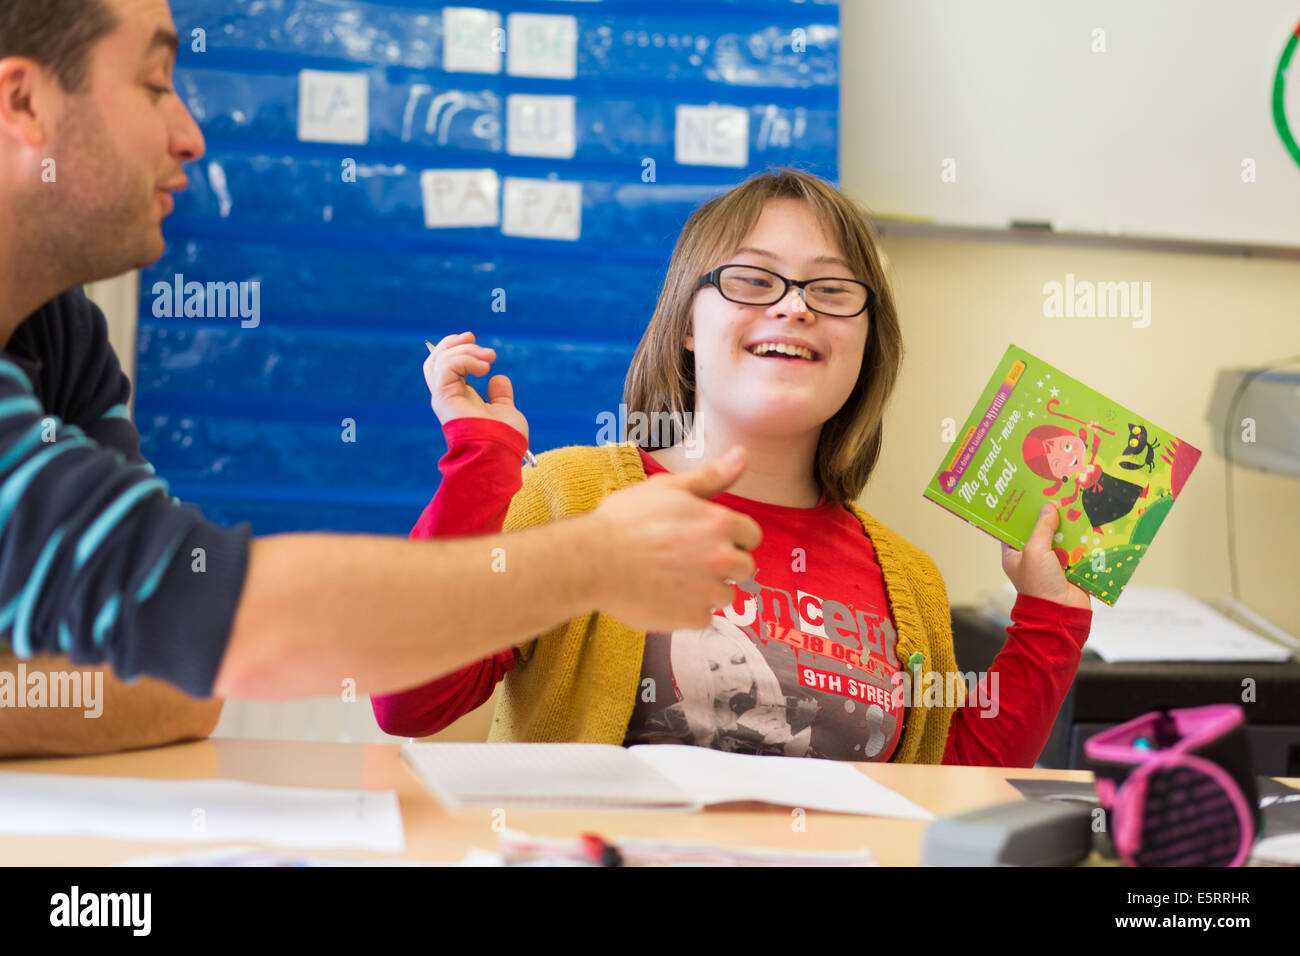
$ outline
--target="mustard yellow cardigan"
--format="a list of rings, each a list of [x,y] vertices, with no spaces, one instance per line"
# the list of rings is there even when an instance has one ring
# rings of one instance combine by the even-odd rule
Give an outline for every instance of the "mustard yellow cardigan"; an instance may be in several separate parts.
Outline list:
[[[494,741],[622,743],[631,717],[640,679],[645,631],[635,631],[606,615],[598,613],[569,621],[517,649],[515,668],[504,677],[489,736]],[[882,572],[897,633],[896,657],[907,667],[945,674],[956,671],[945,584],[931,558],[853,504],[849,505],[874,547]],[[507,530],[519,529],[592,510],[603,497],[647,477],[635,444],[566,447],[539,455],[537,468],[523,468],[523,487],[513,500],[504,525]],[[902,738],[891,760],[914,763],[941,763],[954,707],[950,702],[927,705],[917,686],[906,712]]]

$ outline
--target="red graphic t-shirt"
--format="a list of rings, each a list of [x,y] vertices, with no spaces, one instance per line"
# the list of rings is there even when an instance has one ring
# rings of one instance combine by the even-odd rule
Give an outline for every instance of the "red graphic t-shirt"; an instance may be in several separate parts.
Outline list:
[[[842,505],[825,499],[813,508],[784,507],[724,494],[714,501],[755,518],[763,529],[763,540],[754,554],[757,570],[753,580],[737,584],[732,605],[717,612],[710,629],[647,634],[637,701],[624,743],[684,743],[741,753],[816,757],[857,761],[887,761],[893,753],[902,730],[903,708],[893,706],[892,691],[899,664],[895,654],[896,634],[887,604],[882,573],[860,521]],[[641,451],[646,474],[666,471],[645,451]]]

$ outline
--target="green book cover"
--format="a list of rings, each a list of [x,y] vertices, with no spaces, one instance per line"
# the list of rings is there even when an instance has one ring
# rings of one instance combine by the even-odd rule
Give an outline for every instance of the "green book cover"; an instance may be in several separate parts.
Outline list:
[[[1068,580],[1113,606],[1185,485],[1201,454],[1199,450],[1015,345],[1009,346],[923,495],[1009,545],[1022,550],[1044,502],[1057,506],[1060,519],[1052,548]]]

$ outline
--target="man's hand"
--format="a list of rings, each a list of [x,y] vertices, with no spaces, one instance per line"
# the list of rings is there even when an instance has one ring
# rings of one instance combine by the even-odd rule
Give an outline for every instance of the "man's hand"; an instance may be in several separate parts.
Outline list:
[[[748,553],[760,540],[759,527],[749,518],[700,499],[722,493],[744,470],[744,452],[680,476],[657,476],[611,495],[590,512],[501,535],[424,542],[369,535],[288,534],[254,538],[229,644],[212,692],[220,696],[277,699],[321,695],[338,689],[340,678],[356,678],[358,690],[387,694],[448,674],[501,649],[524,642],[564,622],[601,610],[638,630],[659,631],[705,627],[713,609],[732,602],[735,582],[753,577],[755,563]],[[358,633],[374,636],[365,653],[357,651]]]
[[[591,516],[599,521],[603,556],[599,578],[599,608],[638,630],[659,631],[707,627],[714,609],[730,604],[734,597],[734,582],[748,580],[756,568],[750,553],[762,538],[758,524],[750,518],[705,500],[721,493],[737,479],[746,465],[744,449],[733,448],[726,456],[683,475],[658,475],[604,498]]]
[[[502,422],[516,429],[527,439],[529,431],[526,419],[514,405],[512,384],[506,375],[496,375],[488,381],[488,402],[484,401],[467,380],[468,375],[482,376],[487,374],[496,356],[495,350],[476,345],[473,332],[445,336],[426,359],[423,368],[425,379],[431,395],[431,405],[443,425],[454,419],[472,417],[487,418]]]
[[[1064,605],[1091,610],[1089,593],[1067,581],[1060,563],[1052,550],[1053,537],[1059,524],[1058,511],[1050,505],[1044,505],[1040,511],[1040,516],[1022,551],[1018,551],[1006,543],[1002,544],[1002,568],[1019,593],[1038,597]]]

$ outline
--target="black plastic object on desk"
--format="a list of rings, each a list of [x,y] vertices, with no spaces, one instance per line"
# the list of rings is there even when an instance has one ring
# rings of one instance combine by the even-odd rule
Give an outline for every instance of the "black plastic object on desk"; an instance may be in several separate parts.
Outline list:
[[[1090,808],[1059,803],[1019,799],[936,820],[928,827],[924,836],[921,860],[922,866],[1038,866],[1069,865],[1086,859],[1091,854],[1093,813]]]

